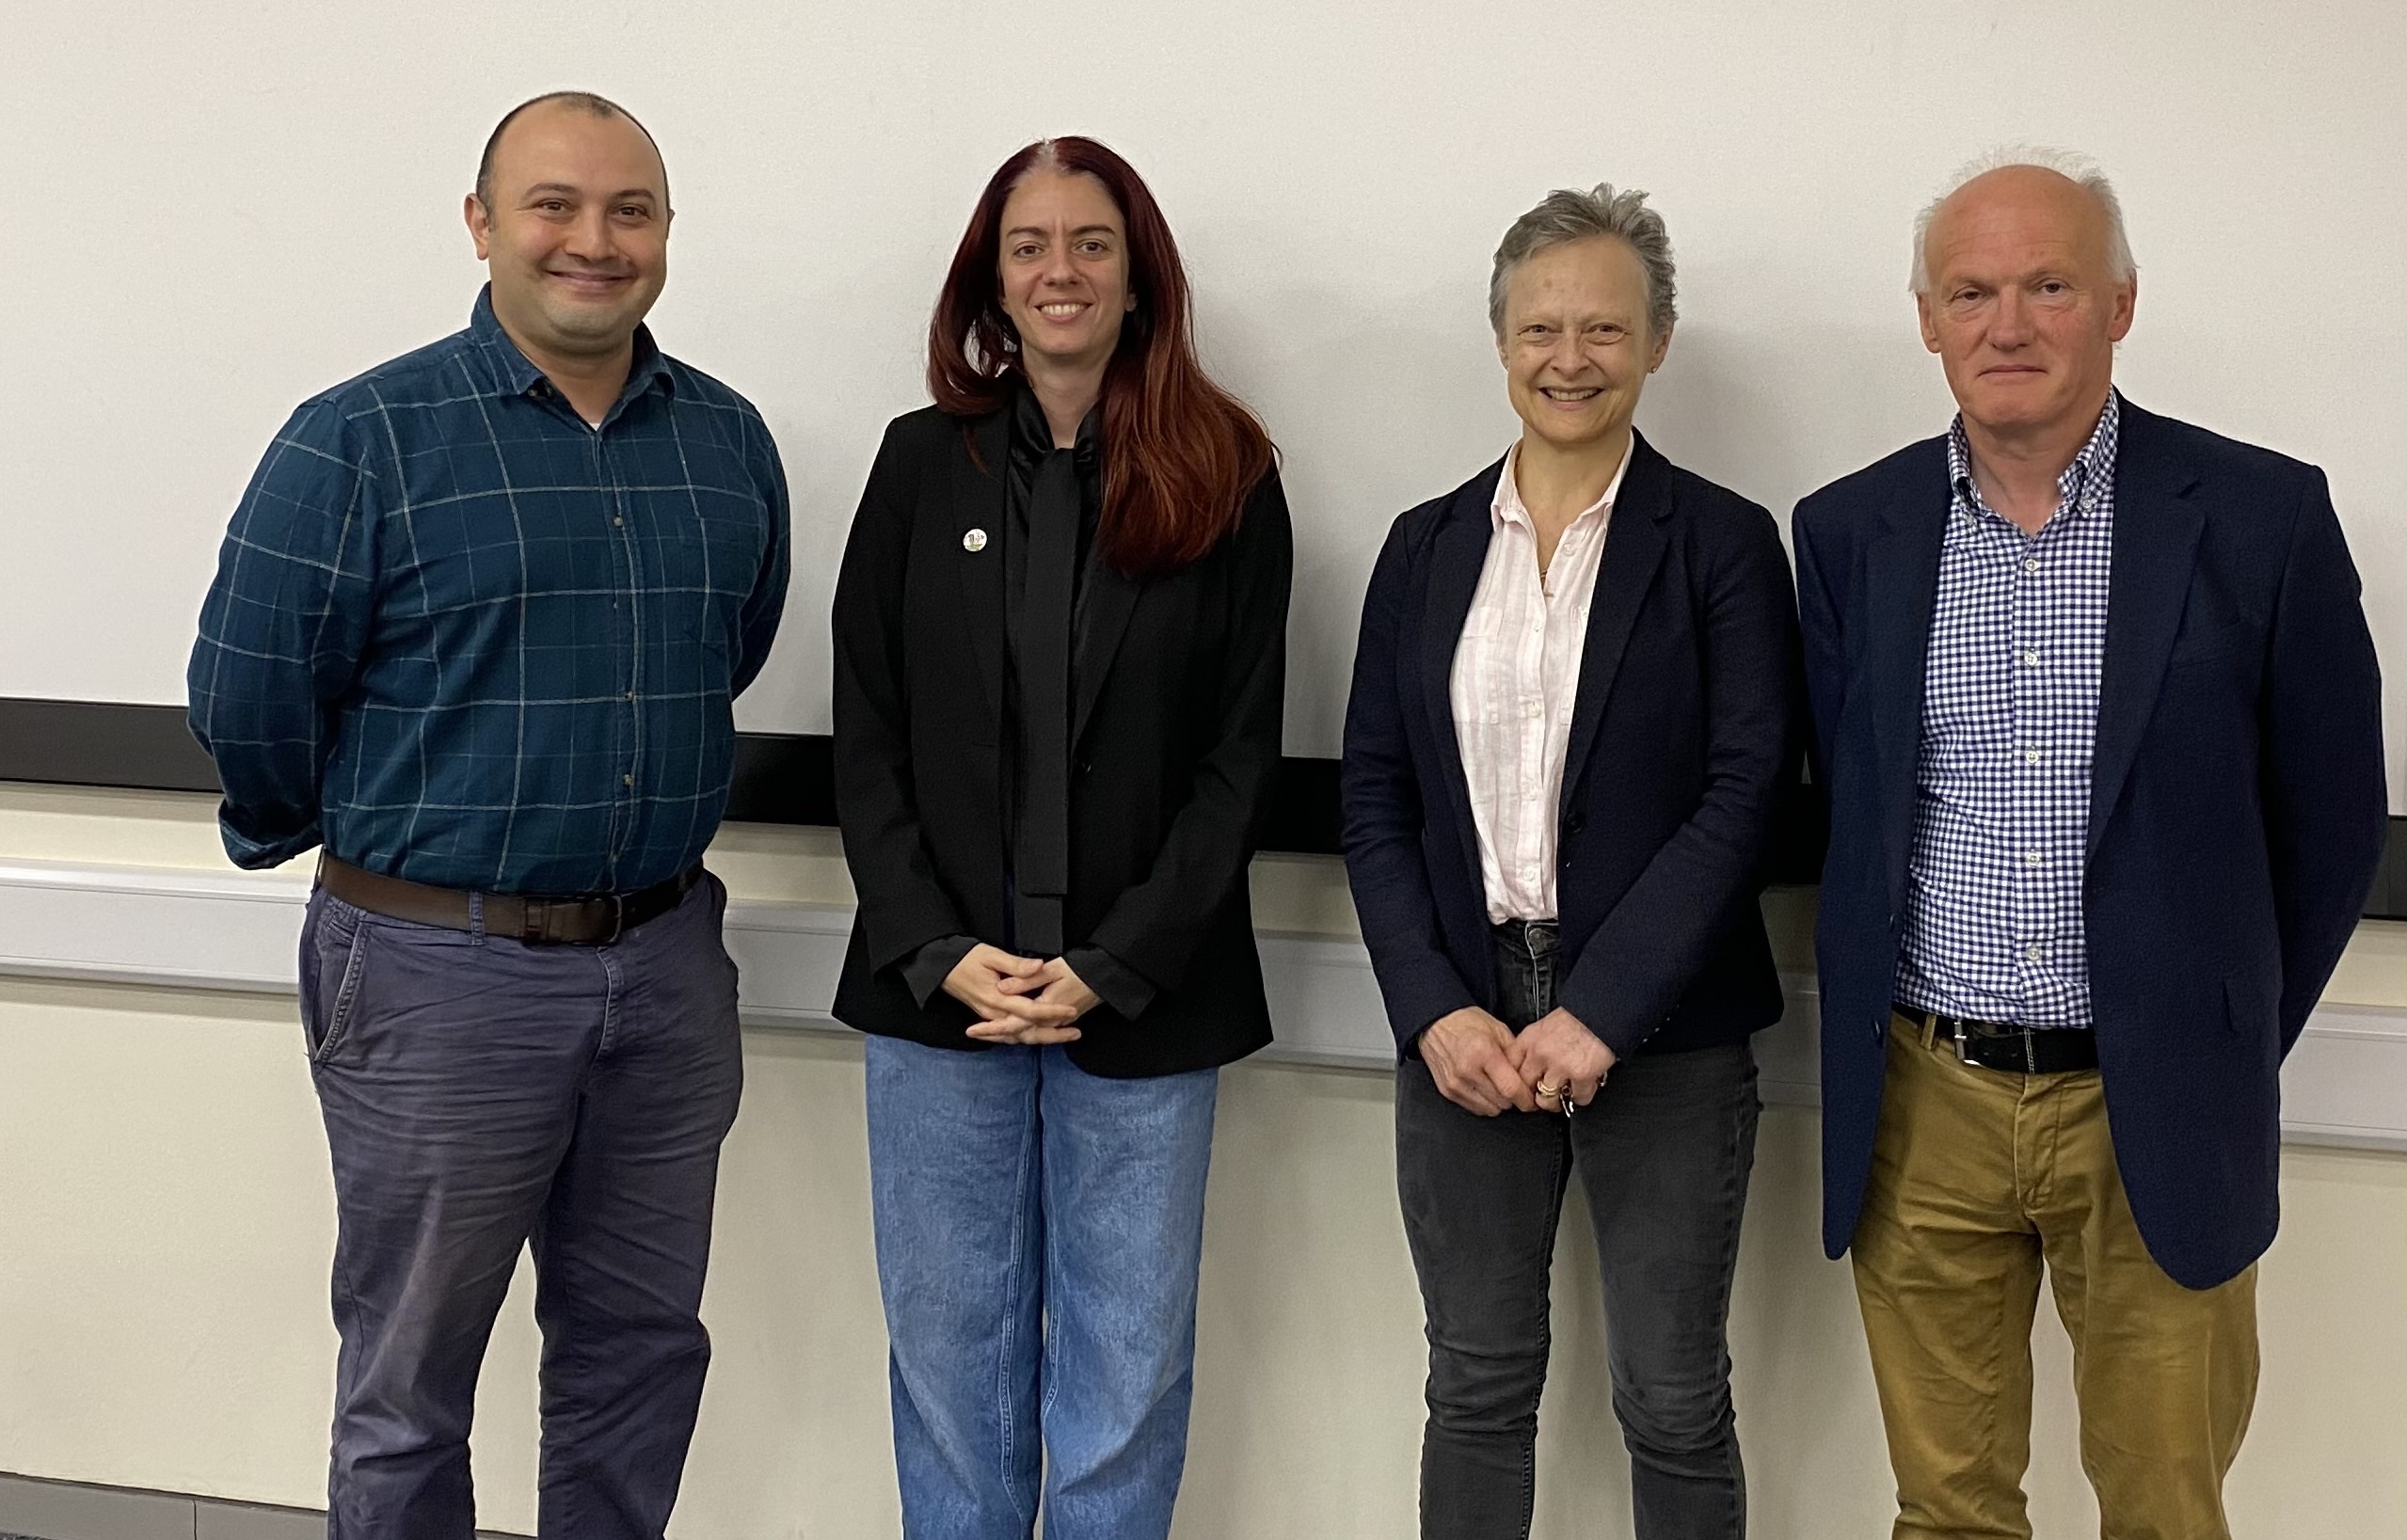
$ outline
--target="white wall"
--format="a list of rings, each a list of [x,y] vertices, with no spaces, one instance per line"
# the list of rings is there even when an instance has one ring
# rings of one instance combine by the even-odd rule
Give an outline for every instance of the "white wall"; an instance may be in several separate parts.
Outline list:
[[[884,418],[917,405],[920,337],[937,280],[979,184],[1006,152],[1042,133],[1090,131],[1123,148],[1155,183],[1189,253],[1212,360],[1262,410],[1284,450],[1300,534],[1290,752],[1333,753],[1357,602],[1377,539],[1395,510],[1450,487],[1501,451],[1512,429],[1481,318],[1487,259],[1506,222],[1549,186],[1607,179],[1653,190],[1680,247],[1684,325],[1640,420],[1675,457],[1774,506],[1945,422],[1949,404],[1902,293],[1910,214],[1956,163],[2003,139],[2060,142],[2096,153],[2121,183],[2144,279],[2123,375],[2137,400],[2325,464],[2390,658],[2393,765],[2407,764],[2407,9],[2383,0],[2282,7],[2206,2],[1592,4],[1498,8],[1458,0],[1163,6],[777,5],[771,0],[333,8],[282,0],[215,6],[12,0],[0,56],[0,118],[18,217],[0,222],[0,267],[18,298],[0,398],[0,505],[12,557],[0,570],[0,693],[172,702],[217,535],[266,437],[303,395],[460,325],[479,276],[454,212],[490,121],[521,96],[570,83],[611,92],[646,119],[665,147],[678,209],[672,283],[655,319],[667,345],[755,396],[782,441],[796,487],[800,554],[788,637],[742,716],[757,728],[825,729],[824,606],[837,548]]]
[[[264,996],[0,977],[0,1471],[299,1505],[321,1501],[334,1344],[326,1298],[333,1204],[322,1135],[291,1003]],[[1395,1197],[1386,1075],[1248,1063],[1225,1077],[1205,1246],[1197,1399],[1179,1540],[1390,1540],[1411,1532],[1422,1352],[1418,1302]],[[682,1540],[854,1540],[895,1531],[882,1332],[870,1251],[858,1047],[849,1037],[775,1030],[748,1032],[746,1101],[725,1159],[708,1315],[718,1347],[675,1532]],[[2265,1386],[2230,1494],[2243,1535],[2307,1540],[2407,1534],[2407,1323],[2397,1304],[2407,1263],[2407,1156],[2293,1148],[2285,1152],[2285,1226],[2262,1279]],[[1890,1488],[1847,1272],[1819,1257],[1817,1121],[1809,1109],[1766,1108],[1734,1307],[1733,1357],[1759,1534],[1773,1540],[1856,1540],[1882,1530]],[[1628,1533],[1626,1479],[1607,1401],[1590,1234],[1575,1202],[1558,1249],[1554,1372],[1542,1421],[1538,1540]],[[208,868],[217,860],[205,800],[0,787],[0,859]],[[532,1527],[535,1338],[521,1288],[488,1356],[475,1450],[486,1521]],[[2096,1532],[2075,1451],[2065,1349],[2053,1321],[2043,1321],[2033,1508],[2044,1535]],[[845,897],[842,875],[796,833],[738,827],[712,854],[740,900]],[[2327,1002],[2407,1010],[2407,927],[2367,925]],[[1334,864],[1292,862],[1256,881],[1285,927],[1344,932]],[[1786,962],[1801,961],[1795,913],[1776,927]]]

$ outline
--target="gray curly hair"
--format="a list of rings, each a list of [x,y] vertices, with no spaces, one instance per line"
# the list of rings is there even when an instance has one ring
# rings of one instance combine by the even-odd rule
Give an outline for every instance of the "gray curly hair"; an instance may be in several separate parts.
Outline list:
[[[1646,204],[1647,193],[1636,189],[1618,191],[1609,183],[1600,183],[1590,190],[1555,189],[1511,224],[1494,256],[1489,299],[1490,326],[1500,341],[1503,337],[1506,302],[1510,275],[1519,265],[1547,248],[1588,239],[1610,236],[1626,244],[1641,262],[1647,280],[1649,333],[1655,339],[1667,334],[1677,319],[1675,268],[1671,246],[1662,215]]]

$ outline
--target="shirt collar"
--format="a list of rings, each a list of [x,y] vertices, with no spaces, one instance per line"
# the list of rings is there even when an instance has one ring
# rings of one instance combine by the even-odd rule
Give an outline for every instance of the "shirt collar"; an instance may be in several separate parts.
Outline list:
[[[1051,424],[1030,383],[1015,371],[1012,376],[1016,382],[1012,407],[1011,428],[1014,443],[1028,453],[1040,457],[1057,448]],[[1081,466],[1092,466],[1099,452],[1101,405],[1100,401],[1083,417],[1075,437],[1074,450]]]
[[[509,396],[527,396],[547,380],[542,371],[522,353],[499,322],[492,307],[490,283],[483,286],[473,306],[468,330],[470,341],[484,353],[492,366],[497,393]],[[621,405],[657,386],[664,392],[673,390],[673,378],[666,357],[660,352],[647,325],[639,323],[633,337],[633,355],[628,380],[619,398]]]
[[[1516,522],[1534,527],[1534,523],[1518,492],[1516,474],[1520,444],[1518,440],[1508,452],[1491,500],[1491,519],[1494,529]],[[1636,436],[1634,430],[1618,467],[1600,498],[1571,521],[1574,525],[1594,516],[1609,516],[1634,453]]]
[[[2106,404],[2091,435],[2057,480],[2060,507],[2074,516],[2087,510],[2079,494],[2112,477],[2119,440],[2120,391],[2111,388]],[[1971,473],[1969,444],[1960,412],[1953,421],[1947,438],[1950,485],[1957,500],[1976,513],[1992,513],[1979,492]]]

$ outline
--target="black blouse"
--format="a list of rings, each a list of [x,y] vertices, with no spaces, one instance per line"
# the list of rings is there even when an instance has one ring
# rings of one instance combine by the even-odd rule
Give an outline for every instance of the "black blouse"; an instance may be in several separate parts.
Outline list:
[[[1086,599],[1102,505],[1100,405],[1086,413],[1070,449],[1057,448],[1051,424],[1034,390],[1016,375],[1010,413],[1005,532],[1005,636],[1010,663],[1005,678],[1006,736],[1001,805],[1009,810],[1012,827],[997,833],[1007,845],[1006,878],[1017,891],[1006,895],[1005,913],[1019,918],[1004,945],[1025,955],[1049,956],[1060,950],[1060,896],[1030,892],[1029,874],[1046,865],[1045,848],[1065,856],[1069,741],[1059,730],[1076,693],[1076,663],[1086,631]],[[1134,1019],[1153,1001],[1156,986],[1104,949],[1089,943],[1060,951],[1074,973],[1122,1016]],[[956,934],[926,944],[901,970],[923,1008],[977,941]],[[1023,676],[1051,656],[1041,628],[1066,576],[1069,615],[1052,681]],[[1047,558],[1069,567],[1066,574],[1045,565]]]

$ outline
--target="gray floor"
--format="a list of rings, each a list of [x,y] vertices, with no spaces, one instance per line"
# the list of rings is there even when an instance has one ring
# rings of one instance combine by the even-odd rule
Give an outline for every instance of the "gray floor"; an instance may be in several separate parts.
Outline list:
[[[0,1472],[0,1540],[325,1540],[325,1513],[241,1503],[188,1495],[49,1481]],[[525,1540],[521,1537],[491,1535],[484,1540]]]

